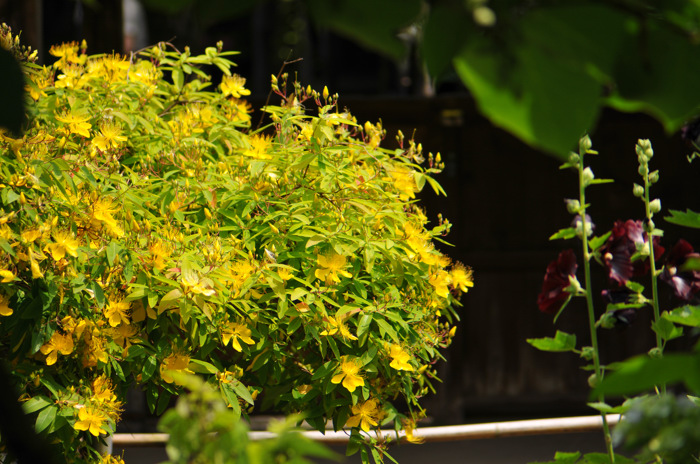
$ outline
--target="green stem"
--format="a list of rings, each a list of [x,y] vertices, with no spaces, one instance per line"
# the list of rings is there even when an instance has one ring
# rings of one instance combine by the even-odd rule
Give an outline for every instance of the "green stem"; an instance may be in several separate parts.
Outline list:
[[[597,382],[602,381],[604,374],[600,364],[595,314],[592,295],[592,287],[590,271],[590,260],[591,256],[588,243],[588,234],[587,236],[588,225],[586,222],[586,209],[585,186],[583,173],[584,169],[583,157],[584,153],[582,151],[580,158],[578,169],[579,175],[579,186],[581,231],[581,235],[583,251],[583,260],[585,280],[585,294],[588,313],[591,344],[593,351],[594,374]],[[610,430],[605,413],[601,411],[601,416],[603,427],[604,437],[606,448],[611,464],[615,464],[615,457]],[[598,394],[598,400],[601,404],[605,402],[605,398],[603,394]]]
[[[651,273],[652,295],[652,303],[654,319],[654,323],[657,324],[660,318],[660,312],[659,305],[657,280],[652,231],[653,233],[654,228],[652,220],[652,214],[650,208],[650,203],[649,192],[650,188],[648,166],[643,177],[644,177],[644,193],[645,213],[649,225],[647,233],[649,244],[649,257]],[[656,345],[662,354],[664,347],[664,343],[658,331],[654,331],[656,339]]]

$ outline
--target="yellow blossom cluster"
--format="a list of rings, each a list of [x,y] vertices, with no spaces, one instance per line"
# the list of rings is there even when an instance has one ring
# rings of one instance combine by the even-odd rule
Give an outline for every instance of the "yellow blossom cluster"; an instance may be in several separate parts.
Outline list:
[[[20,367],[14,375],[34,413],[67,421],[72,434],[61,446],[73,451],[91,447],[92,437],[113,432],[127,388],[137,383],[145,390],[150,410],[159,414],[181,387],[182,374],[198,373],[214,385],[238,415],[263,405],[278,412],[303,411],[308,423],[322,431],[327,420],[340,420],[365,432],[381,425],[393,399],[400,398],[413,410],[421,410],[419,398],[429,391],[437,350],[451,342],[459,297],[473,285],[472,269],[452,261],[433,245],[450,229],[443,219],[430,230],[427,214],[413,204],[425,184],[440,191],[434,165],[422,166],[421,146],[410,141],[405,149],[391,150],[381,147],[385,131],[380,123],[361,125],[347,110],[339,111],[338,95],[286,82],[287,76],[276,77],[272,87],[282,104],[264,107],[273,124],[258,131],[251,128],[251,105],[241,99],[250,94],[244,78],[231,73],[230,53],[213,46],[199,56],[160,43],[129,59],[116,54],[90,56],[83,42],[52,47],[53,65],[26,67],[31,121],[23,135],[14,137],[0,130],[0,148],[6,156],[0,175],[0,354]],[[218,83],[206,72],[216,66],[223,76]],[[400,430],[402,414],[392,422]],[[406,421],[406,436],[415,424]],[[318,401],[325,394],[334,401]]]

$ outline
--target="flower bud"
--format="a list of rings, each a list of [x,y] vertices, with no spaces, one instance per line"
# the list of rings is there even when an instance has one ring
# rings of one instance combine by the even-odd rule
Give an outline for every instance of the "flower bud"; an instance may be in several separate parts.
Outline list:
[[[599,382],[597,374],[593,373],[595,374],[590,375],[588,379],[588,383],[590,388],[595,388]]]
[[[649,206],[651,213],[657,213],[662,210],[661,209],[661,202],[659,198],[652,200],[649,205]]]
[[[641,185],[634,183],[633,186],[633,193],[635,197],[642,197],[644,194],[644,189]]]
[[[594,179],[594,175],[590,167],[586,167],[583,172],[583,185],[586,186],[591,184],[591,183]]]
[[[579,200],[573,199],[565,199],[567,210],[570,214],[578,214],[580,210],[580,204]]]
[[[571,152],[569,156],[568,161],[571,164],[576,165],[578,164],[580,160],[580,156],[578,154]]]
[[[325,101],[326,100],[327,100],[329,96],[329,91],[327,87],[328,86],[324,86],[323,90],[322,95]]]
[[[657,170],[654,171],[649,173],[649,182],[653,184],[654,183],[658,182],[659,178],[659,171]]]
[[[586,135],[580,139],[579,144],[579,149],[581,153],[585,153],[589,151],[592,147],[592,142],[589,136],[587,135]]]

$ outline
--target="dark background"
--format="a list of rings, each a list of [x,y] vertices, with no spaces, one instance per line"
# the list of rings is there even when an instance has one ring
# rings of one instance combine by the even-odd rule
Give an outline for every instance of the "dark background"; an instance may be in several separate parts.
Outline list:
[[[237,16],[214,11],[204,15],[190,7],[173,14],[147,9],[148,44],[168,40],[181,49],[188,44],[195,54],[222,39],[225,50],[239,50],[237,72],[248,79],[253,107],[259,107],[267,97],[270,75],[283,70],[320,90],[325,84],[360,121],[381,119],[387,130],[386,146],[392,146],[397,129],[415,136],[429,152],[441,152],[447,167],[438,178],[448,195],[438,198],[426,189],[421,198],[431,222],[441,213],[454,224],[449,239],[454,247],[441,247],[449,256],[474,268],[476,285],[464,296],[458,332],[439,369],[443,381],[425,402],[434,425],[595,413],[585,405],[588,393],[587,376],[575,354],[540,353],[525,342],[527,338],[553,336],[556,329],[576,333],[583,345],[588,337],[587,318],[582,300],[573,302],[554,327],[551,316],[538,312],[536,301],[547,265],[565,247],[579,248],[578,242],[548,242],[548,236],[571,223],[563,199],[577,196],[575,172],[558,170],[560,161],[536,151],[491,124],[478,113],[472,99],[454,76],[448,75],[434,86],[429,85],[409,38],[409,58],[394,62],[310,22],[300,1],[268,2]],[[665,134],[661,126],[648,116],[605,110],[591,136],[600,155],[589,160],[597,178],[615,178],[615,184],[591,187],[588,192],[597,235],[609,230],[615,220],[642,219],[644,205],[632,195],[632,182],[639,182],[634,147],[638,138],[650,138],[656,152],[651,169],[660,169],[661,179],[652,192],[663,201],[657,225],[666,231],[663,243],[668,251],[680,236],[698,244],[698,232],[674,226],[661,219],[670,210],[700,209],[700,201],[695,193],[700,163],[689,164],[686,158],[692,151],[677,134]],[[89,53],[124,51],[120,0],[101,0],[97,6],[69,0],[0,0],[0,19],[22,33],[23,42],[39,50],[41,62],[49,63],[52,57],[47,52],[51,44],[87,38]],[[649,309],[643,309],[632,327],[606,331],[599,334],[603,363],[615,361],[649,350],[655,343],[649,327]],[[141,394],[133,391],[119,432],[151,431],[155,420],[145,420]],[[595,294],[608,285],[603,271],[594,264]],[[661,309],[672,309],[676,303],[664,288]],[[692,339],[670,342],[670,349],[688,348]]]

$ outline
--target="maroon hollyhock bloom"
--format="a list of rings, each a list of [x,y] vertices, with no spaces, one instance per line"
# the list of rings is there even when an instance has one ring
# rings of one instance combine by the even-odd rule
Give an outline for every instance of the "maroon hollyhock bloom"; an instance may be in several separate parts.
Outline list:
[[[609,272],[609,278],[623,287],[631,278],[642,276],[649,272],[650,264],[648,258],[631,261],[631,257],[642,247],[648,247],[648,235],[644,230],[641,221],[628,220],[624,222],[616,221],[613,227],[611,235],[600,250],[604,263]],[[658,244],[659,238],[653,237],[655,260],[664,253],[664,248]]]
[[[692,246],[686,241],[681,239],[670,251],[660,277],[660,279],[671,285],[678,297],[684,300],[689,301],[700,288],[700,271],[692,270],[684,270],[683,266],[688,259],[700,260],[700,253],[695,253]]]
[[[543,312],[552,314],[556,314],[571,295],[564,289],[570,286],[569,276],[575,277],[577,268],[576,257],[572,249],[562,251],[559,255],[557,260],[550,262],[547,268],[541,292],[538,297],[538,307]]]
[[[622,288],[618,289],[604,290],[600,293],[606,303],[611,304],[634,303],[637,301],[635,297],[636,294],[627,288]],[[628,326],[637,318],[637,308],[623,308],[615,310],[609,312],[612,321],[615,327],[619,328]]]

